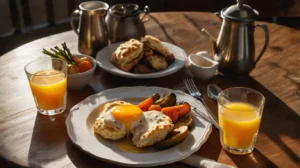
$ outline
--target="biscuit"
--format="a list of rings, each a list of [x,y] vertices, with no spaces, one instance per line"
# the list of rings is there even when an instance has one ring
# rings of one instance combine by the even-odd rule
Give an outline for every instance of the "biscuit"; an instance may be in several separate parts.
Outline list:
[[[165,139],[168,134],[168,133],[172,131],[174,127],[174,125],[169,117],[162,113],[158,111],[148,111],[144,113],[144,117],[138,125],[137,123],[136,127],[133,127],[131,131],[133,135],[132,141],[134,145],[140,148],[148,146],[150,146]]]
[[[162,44],[160,40],[152,36],[148,35],[146,35],[143,39],[142,37],[142,42],[149,47],[154,50],[158,52],[164,56],[167,57],[173,54],[171,53],[170,53],[166,47]]]
[[[107,125],[105,121],[105,116],[106,112],[119,105],[125,104],[129,104],[127,102],[121,101],[113,101],[115,102],[107,103],[105,104],[102,111],[101,111],[99,116],[96,120],[93,128],[95,133],[100,135],[101,136],[106,139],[117,140],[122,138],[125,137],[127,133],[124,124],[120,123],[119,122],[120,127],[110,127],[108,123]]]
[[[124,71],[129,72],[140,60],[143,56],[143,43],[142,43],[139,41],[134,39],[130,39],[130,40],[120,45],[113,53],[111,57],[111,62],[120,69]]]

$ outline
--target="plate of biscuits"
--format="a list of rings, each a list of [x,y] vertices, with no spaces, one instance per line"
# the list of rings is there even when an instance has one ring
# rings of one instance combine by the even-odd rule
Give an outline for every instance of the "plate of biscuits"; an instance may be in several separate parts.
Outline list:
[[[186,54],[184,50],[177,46],[166,42],[161,41],[155,37],[147,35],[140,40],[135,39],[131,39],[125,42],[121,42],[112,44],[104,48],[97,53],[96,59],[100,67],[104,70],[112,74],[124,77],[133,78],[157,78],[166,76],[174,73],[178,71],[184,67],[186,62]]]
[[[90,96],[80,102],[71,109],[66,120],[66,124],[68,135],[73,143],[89,154],[101,160],[123,166],[138,167],[148,167],[168,164],[176,162],[186,158],[198,150],[205,143],[211,132],[212,125],[201,117],[200,118],[199,113],[207,114],[205,107],[199,101],[187,94],[181,91],[158,87],[134,86],[136,87],[121,87],[106,90]]]

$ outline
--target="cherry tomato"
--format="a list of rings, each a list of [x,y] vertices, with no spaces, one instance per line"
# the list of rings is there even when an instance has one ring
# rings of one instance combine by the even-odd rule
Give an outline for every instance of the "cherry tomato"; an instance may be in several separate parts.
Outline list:
[[[79,72],[84,72],[89,70],[92,69],[93,65],[91,61],[87,60],[89,61],[83,61],[79,63],[78,68],[78,72],[81,73]]]

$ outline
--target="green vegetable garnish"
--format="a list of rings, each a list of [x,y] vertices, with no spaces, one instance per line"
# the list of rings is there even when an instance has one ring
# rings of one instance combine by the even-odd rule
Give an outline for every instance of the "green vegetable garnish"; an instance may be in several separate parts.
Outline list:
[[[78,63],[74,60],[70,51],[67,47],[66,43],[65,42],[60,45],[62,45],[62,49],[61,49],[57,46],[53,47],[55,48],[50,48],[50,51],[49,51],[45,49],[43,49],[43,53],[50,56],[54,58],[59,58],[65,60],[68,64],[72,64],[78,66]]]

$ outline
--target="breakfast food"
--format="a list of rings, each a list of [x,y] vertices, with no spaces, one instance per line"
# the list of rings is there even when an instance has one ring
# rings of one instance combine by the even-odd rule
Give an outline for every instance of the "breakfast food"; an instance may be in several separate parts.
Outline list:
[[[98,118],[96,120],[94,126],[94,132],[100,135],[106,139],[117,140],[123,138],[125,135],[126,137],[126,129],[124,124],[115,119],[112,115],[112,108],[113,108],[120,105],[129,104],[123,101],[116,101],[114,102],[105,104],[103,110],[100,114]]]
[[[158,54],[164,56],[164,57],[168,63],[168,64],[172,64],[175,60],[175,58],[173,54],[169,52],[167,48],[162,44],[160,40],[152,36],[148,35],[146,35],[142,40],[144,44],[144,45],[153,50],[155,51],[153,52],[160,53]]]
[[[148,35],[141,39],[141,41],[132,39],[120,45],[113,53],[111,57],[111,62],[117,67],[122,70],[127,72],[142,73],[150,73],[167,69],[169,65],[173,63],[175,59],[174,55],[164,46],[160,40],[152,36]]]
[[[143,117],[140,121],[140,123],[135,125],[132,130],[133,137],[132,141],[134,145],[140,148],[148,146],[150,146],[165,139],[169,132],[173,130],[174,125],[169,117],[158,111],[148,111],[144,113]]]
[[[133,68],[133,72],[136,73],[151,73],[157,71],[155,69],[145,64],[138,64]]]
[[[56,47],[50,49],[50,51],[43,49],[43,52],[44,54],[54,58],[57,58],[65,60],[68,64],[67,74],[75,74],[85,72],[91,69],[92,69],[93,65],[92,61],[87,57],[84,56],[80,57],[73,56],[70,51],[67,47],[66,43],[62,43],[62,48],[61,50],[58,46],[54,46]],[[54,52],[51,52],[52,51]]]
[[[120,45],[112,55],[111,60],[112,63],[120,69],[127,72],[131,70],[141,59],[143,55],[143,43],[142,43],[139,41],[134,39],[130,39],[130,40]]]
[[[166,69],[168,66],[168,64],[166,60],[163,56],[157,55],[149,55],[151,56],[147,56],[145,59],[148,64],[149,65],[158,71]]]
[[[94,133],[106,139],[113,140],[120,140],[117,144],[117,148],[124,151],[138,153],[145,152],[147,148],[146,147],[152,146],[159,149],[168,148],[182,142],[189,134],[189,130],[193,125],[193,121],[192,117],[189,113],[191,109],[189,104],[185,102],[180,103],[176,103],[176,95],[172,93],[165,94],[161,99],[159,94],[155,93],[154,95],[144,100],[137,105],[134,105],[128,102],[122,101],[116,101],[105,104],[100,112],[99,116],[96,120],[94,126]]]
[[[147,45],[150,48],[158,52],[164,56],[167,57],[173,55],[164,47],[159,39],[149,35],[147,35],[143,38],[142,37],[143,44],[144,42],[146,46]]]
[[[176,128],[171,132],[169,133],[168,137],[164,140],[157,143],[156,143],[154,147],[157,148],[162,148],[162,149],[170,147],[175,145],[183,141],[189,134],[188,126],[181,126],[177,128]]]
[[[192,128],[194,124],[194,122],[191,114],[187,114],[179,118],[175,124],[174,123],[174,128],[178,128],[182,126],[189,126],[187,127]]]

